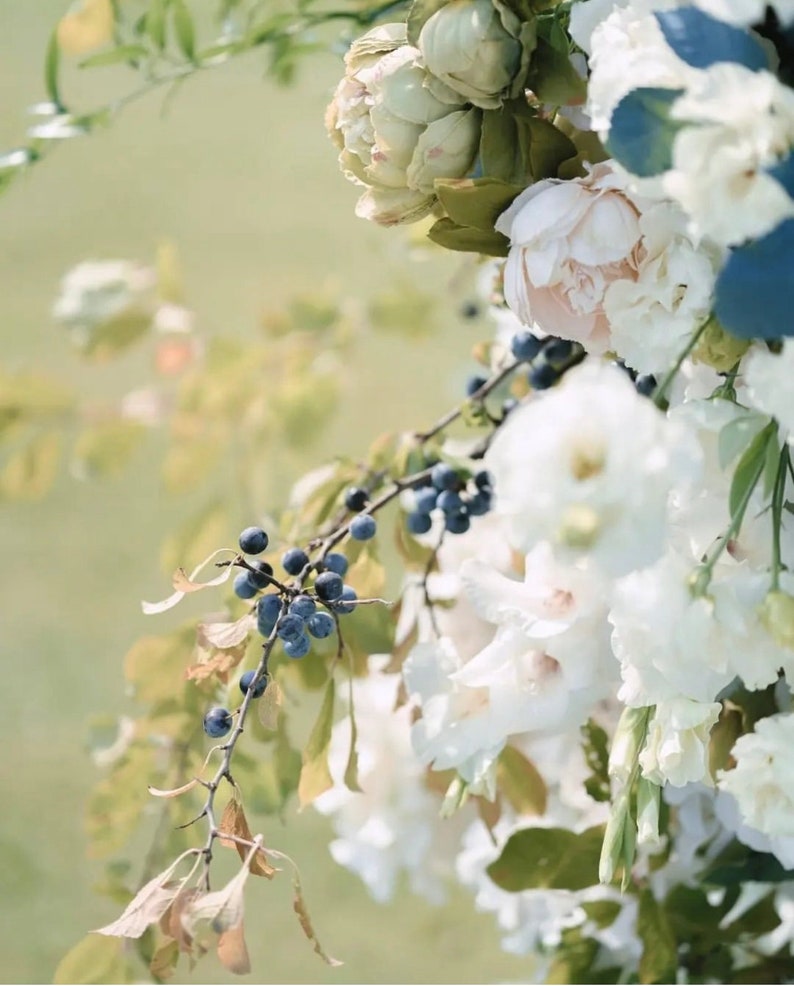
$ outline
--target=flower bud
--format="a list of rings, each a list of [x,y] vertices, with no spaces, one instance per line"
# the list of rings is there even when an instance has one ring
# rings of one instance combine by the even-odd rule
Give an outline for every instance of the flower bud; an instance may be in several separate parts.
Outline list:
[[[773,590],[767,594],[760,608],[760,618],[763,625],[775,641],[780,646],[794,650],[794,597],[780,590]]]
[[[637,840],[638,844],[654,852],[660,851],[663,841],[660,835],[659,828],[661,793],[661,787],[645,778],[640,778],[637,785],[636,798],[637,824]]]
[[[418,39],[418,45],[430,74],[475,105],[487,109],[498,108],[508,94],[521,66],[522,46],[518,39],[520,24],[513,14],[490,0],[452,0],[425,21]]]
[[[622,713],[613,738],[609,760],[608,774],[622,785],[627,783],[638,762],[639,752],[645,743],[649,718],[652,710],[646,707],[639,708],[625,707]]]

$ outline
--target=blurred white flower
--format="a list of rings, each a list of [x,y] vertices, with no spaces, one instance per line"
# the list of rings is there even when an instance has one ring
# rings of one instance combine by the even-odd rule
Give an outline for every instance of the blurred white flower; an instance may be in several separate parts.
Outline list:
[[[510,536],[516,549],[526,552],[541,540],[550,540],[561,559],[590,558],[608,574],[619,575],[655,561],[663,551],[667,536],[667,502],[672,489],[697,481],[701,461],[696,443],[682,426],[668,420],[651,402],[637,394],[625,372],[592,360],[567,372],[560,385],[515,410],[497,434],[486,456],[486,465],[495,477],[496,511],[510,520]]]
[[[150,268],[125,260],[89,261],[81,263],[68,272],[61,282],[60,293],[54,304],[52,314],[56,320],[88,337],[98,327],[118,318],[130,316],[152,317],[153,311],[153,292],[156,282],[156,273]]]
[[[779,353],[774,353],[762,344],[758,344],[749,352],[742,365],[747,400],[753,406],[777,419],[783,430],[783,437],[790,444],[794,444],[794,391],[791,384],[794,379],[794,339],[785,338]]]

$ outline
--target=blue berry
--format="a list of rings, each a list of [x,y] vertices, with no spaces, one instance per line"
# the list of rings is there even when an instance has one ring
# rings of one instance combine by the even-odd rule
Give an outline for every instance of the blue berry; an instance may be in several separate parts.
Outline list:
[[[273,567],[268,562],[260,561],[256,561],[251,564],[251,569],[247,574],[249,581],[258,588],[263,589],[271,584],[270,578],[273,574]]]
[[[360,541],[365,541],[371,539],[376,534],[377,526],[375,519],[371,515],[365,514],[360,514],[353,519],[350,525],[350,534],[353,539]]]
[[[304,633],[284,642],[284,652],[291,658],[296,659],[301,658],[307,655],[311,648],[311,642],[309,637]]]
[[[312,616],[316,610],[316,603],[309,595],[300,595],[295,598],[290,605],[289,609],[289,613],[296,615],[305,620]]]
[[[473,480],[475,485],[478,489],[493,488],[493,478],[490,472],[486,470],[481,470],[474,475]]]
[[[450,514],[445,517],[445,527],[448,532],[452,534],[462,534],[469,530],[470,524],[470,520],[468,515],[463,513]]]
[[[276,594],[267,594],[259,599],[257,607],[257,628],[259,633],[265,637],[269,637],[275,626],[277,620],[281,611],[281,598]]]
[[[437,501],[437,505],[445,514],[460,513],[463,509],[463,502],[460,495],[456,492],[450,490],[446,490],[438,494]]]
[[[510,346],[513,356],[518,360],[529,362],[537,356],[542,346],[542,341],[530,332],[527,331],[516,334],[511,340]]]
[[[296,548],[292,548],[285,552],[282,557],[281,562],[284,569],[289,575],[295,576],[299,575],[304,568],[309,563],[309,559],[307,555],[302,549]]]
[[[295,614],[288,613],[281,621],[278,627],[277,634],[281,639],[287,641],[295,639],[305,632],[305,620]]]
[[[406,520],[406,525],[411,534],[418,535],[425,534],[432,528],[432,519],[428,513],[412,512],[407,515]]]
[[[323,560],[323,567],[327,570],[335,573],[343,577],[347,572],[349,565],[348,561],[345,555],[337,552],[330,552]]]
[[[469,301],[463,304],[460,309],[460,314],[463,319],[470,320],[476,318],[480,312],[479,306],[475,302]]]
[[[560,375],[558,370],[549,363],[544,361],[534,365],[530,370],[527,377],[529,384],[536,390],[541,390],[548,389],[556,383]]]
[[[547,361],[554,363],[559,363],[564,362],[569,359],[573,352],[573,344],[570,340],[564,339],[553,339],[544,347],[544,356]]]
[[[248,578],[248,572],[243,571],[235,576],[233,584],[233,589],[236,595],[242,599],[251,599],[258,593],[258,589]]]
[[[468,397],[472,397],[479,389],[487,383],[487,378],[480,375],[473,375],[467,380],[465,390]]]
[[[358,597],[356,591],[350,586],[344,586],[340,600],[332,604],[332,607],[338,614],[345,615],[352,613],[356,607],[352,604]]]
[[[244,672],[239,681],[240,690],[246,695],[254,679],[256,672],[252,670]],[[268,675],[265,673],[257,683],[253,692],[253,698],[260,698],[264,693],[268,683]]]
[[[657,385],[656,378],[651,374],[643,374],[638,376],[637,377],[635,383],[636,389],[638,393],[644,396],[651,396],[655,390]]]
[[[327,613],[321,611],[316,613],[307,620],[307,628],[310,634],[316,638],[321,639],[326,638],[332,634],[335,628],[335,622],[332,616]]]
[[[479,491],[470,498],[467,505],[469,516],[481,516],[487,513],[491,507],[491,496],[483,490]]]
[[[233,721],[231,714],[227,709],[220,707],[213,707],[205,714],[203,722],[203,727],[206,734],[212,738],[220,738],[229,733],[232,727]]]
[[[325,572],[317,577],[314,584],[314,588],[319,598],[325,602],[330,602],[337,599],[341,596],[344,584],[341,576],[333,572]]]
[[[429,514],[436,506],[436,499],[439,491],[433,486],[424,486],[414,491],[414,502],[416,512],[420,513]]]
[[[452,467],[447,464],[442,462],[435,465],[432,470],[431,475],[431,479],[434,487],[440,491],[458,489],[460,482],[457,472]]]
[[[345,506],[352,512],[358,513],[365,508],[369,500],[369,495],[367,491],[360,487],[351,487],[346,490],[344,498]]]
[[[268,536],[264,530],[258,527],[248,527],[242,531],[239,537],[239,546],[241,551],[246,554],[253,555],[259,554],[266,550],[269,542]]]

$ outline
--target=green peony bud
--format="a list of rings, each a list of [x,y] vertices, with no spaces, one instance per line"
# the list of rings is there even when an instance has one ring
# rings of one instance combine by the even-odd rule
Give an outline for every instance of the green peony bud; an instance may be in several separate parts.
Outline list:
[[[719,372],[728,372],[744,354],[749,347],[749,340],[739,339],[727,332],[716,319],[712,316],[693,353],[694,360],[709,365]]]
[[[510,91],[522,65],[522,45],[519,40],[520,22],[509,10],[491,0],[452,0],[426,20],[419,35],[418,44],[428,70],[434,78],[475,105],[485,109],[498,108],[506,96],[515,94]]]
[[[760,608],[760,620],[777,644],[784,647],[794,650],[794,597],[780,590],[773,590],[767,594]]]
[[[354,42],[346,58],[346,73],[326,114],[326,127],[340,151],[339,162],[347,178],[366,188],[357,205],[356,214],[383,225],[414,222],[426,216],[437,202],[433,183],[436,178],[460,178],[469,172],[476,156],[480,133],[480,113],[444,87],[443,98],[428,86],[428,75],[417,49],[405,43],[405,24],[391,24],[376,28]]]

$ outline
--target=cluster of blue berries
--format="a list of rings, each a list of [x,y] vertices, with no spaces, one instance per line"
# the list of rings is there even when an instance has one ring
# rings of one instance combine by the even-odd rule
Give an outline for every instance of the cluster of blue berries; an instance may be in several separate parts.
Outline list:
[[[469,529],[472,517],[484,515],[491,509],[493,498],[492,476],[485,470],[475,473],[469,485],[456,470],[446,463],[437,463],[431,470],[430,483],[414,490],[414,508],[406,517],[407,528],[414,535],[426,534],[431,528],[433,511],[438,510],[443,513],[445,530],[453,534],[463,534]]]
[[[542,390],[550,388],[563,376],[566,371],[584,359],[585,352],[582,346],[572,341],[549,336],[541,339],[527,330],[512,337],[511,344],[511,351],[515,359],[531,364],[526,377],[533,390]]]
[[[350,521],[349,528],[350,537],[358,541],[367,541],[375,536],[377,529],[377,523],[374,517],[367,513],[363,513],[369,502],[369,494],[367,490],[361,487],[352,486],[345,491],[344,502],[347,509],[357,515]]]
[[[233,717],[230,711],[222,707],[213,707],[205,714],[203,722],[205,733],[212,738],[221,738],[229,733],[233,724]],[[242,674],[239,681],[240,689],[244,696],[251,687],[256,676],[256,671],[250,670]],[[270,680],[266,670],[253,688],[253,699],[259,699],[264,693]]]
[[[658,382],[655,376],[651,374],[638,374],[635,370],[628,366],[621,360],[615,360],[613,364],[624,371],[630,378],[634,384],[637,391],[641,396],[652,397],[657,387]]]

